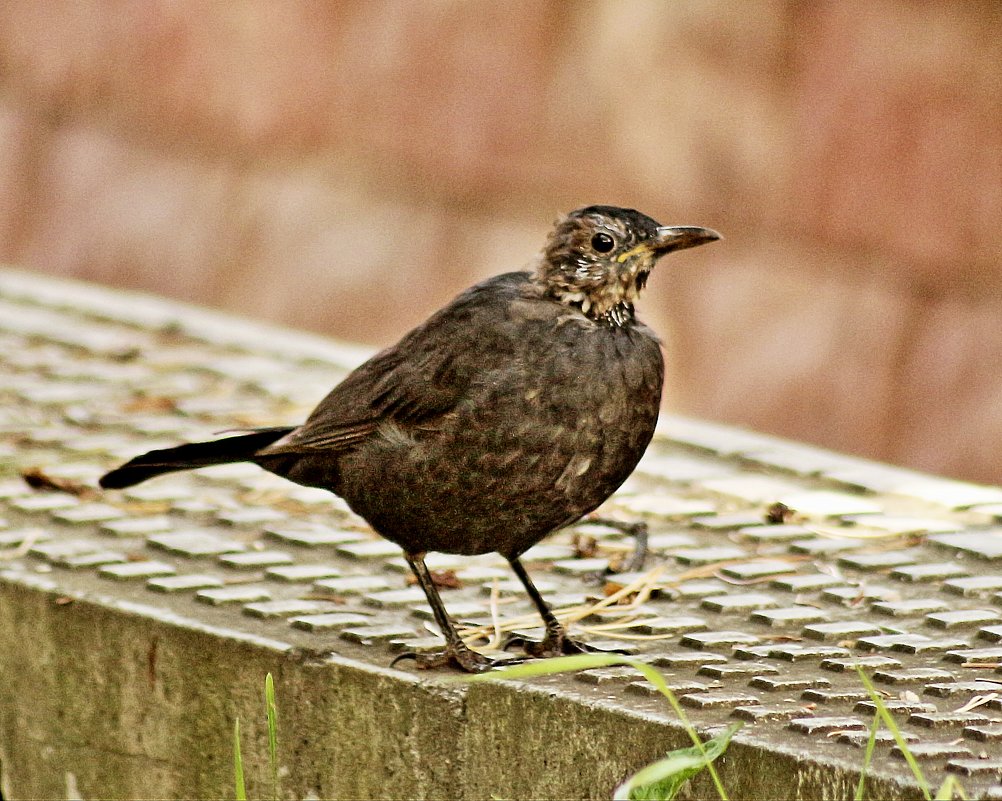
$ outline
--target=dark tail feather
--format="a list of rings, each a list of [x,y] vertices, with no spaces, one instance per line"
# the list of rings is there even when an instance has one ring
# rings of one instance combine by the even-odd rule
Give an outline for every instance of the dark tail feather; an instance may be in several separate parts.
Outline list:
[[[292,431],[292,426],[257,430],[252,433],[206,442],[186,444],[171,448],[155,450],[134,458],[125,464],[101,477],[99,481],[101,487],[107,489],[120,489],[134,485],[161,474],[215,465],[251,460],[258,451]]]

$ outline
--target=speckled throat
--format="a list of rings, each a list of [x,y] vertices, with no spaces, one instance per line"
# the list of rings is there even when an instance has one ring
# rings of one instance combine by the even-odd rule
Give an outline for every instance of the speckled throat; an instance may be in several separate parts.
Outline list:
[[[569,304],[579,309],[588,317],[597,322],[616,327],[620,327],[629,323],[635,319],[635,312],[633,304],[627,301],[621,301],[601,314],[596,314],[596,307],[592,306],[588,311],[584,311],[584,301],[580,302],[573,301]]]
[[[650,269],[638,269],[638,264],[622,264],[616,274],[603,273],[582,264],[574,273],[572,282],[561,272],[553,272],[541,277],[545,284],[547,293],[564,303],[579,309],[590,319],[620,326],[634,320],[634,305],[646,284]],[[584,271],[591,273],[582,281]]]

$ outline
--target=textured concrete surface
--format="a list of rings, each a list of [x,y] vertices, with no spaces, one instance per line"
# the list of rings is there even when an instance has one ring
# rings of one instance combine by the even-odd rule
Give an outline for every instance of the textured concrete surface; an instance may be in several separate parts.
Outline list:
[[[121,493],[97,493],[94,480],[108,466],[143,449],[232,427],[299,420],[361,353],[353,348],[166,302],[10,270],[0,272],[0,770],[4,797],[222,797],[232,792],[232,726],[240,718],[251,793],[268,794],[263,682],[268,671],[277,682],[282,797],[603,798],[629,773],[687,741],[674,714],[637,674],[612,667],[518,684],[454,684],[446,674],[387,668],[395,653],[437,644],[426,604],[407,580],[399,550],[376,537],[332,495],[291,485],[252,467],[232,466],[167,477]],[[585,523],[550,537],[527,557],[538,582],[576,634],[600,648],[628,650],[662,671],[699,730],[709,734],[736,720],[746,724],[718,765],[732,798],[845,798],[856,785],[873,708],[853,668],[869,671],[934,787],[953,773],[972,796],[1001,797],[1002,664],[1002,488],[949,481],[735,429],[668,415],[638,471],[601,512],[650,525],[650,554],[642,573],[615,572],[634,542],[609,527]],[[493,627],[531,633],[539,624],[499,559],[437,556],[431,562],[451,584],[444,601],[478,647],[494,653]],[[876,752],[870,797],[916,797],[916,782],[884,733]],[[694,798],[713,795],[704,776],[689,789]]]

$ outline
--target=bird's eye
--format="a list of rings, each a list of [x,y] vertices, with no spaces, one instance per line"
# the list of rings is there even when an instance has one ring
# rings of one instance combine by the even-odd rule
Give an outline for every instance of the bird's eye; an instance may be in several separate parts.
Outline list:
[[[608,253],[615,247],[615,240],[608,234],[599,232],[593,235],[591,242],[591,246],[597,253]]]

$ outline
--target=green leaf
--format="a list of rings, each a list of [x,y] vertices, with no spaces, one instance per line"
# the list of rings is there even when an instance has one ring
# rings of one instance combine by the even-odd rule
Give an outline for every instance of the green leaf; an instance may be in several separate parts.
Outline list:
[[[741,728],[740,724],[733,724],[720,734],[704,743],[702,749],[694,746],[673,751],[664,758],[640,770],[615,790],[614,801],[669,801],[675,797],[684,784],[705,768],[725,751],[733,735]]]

